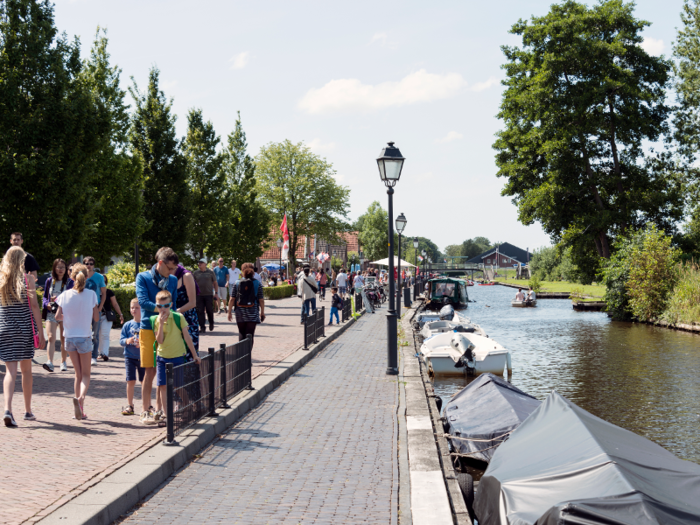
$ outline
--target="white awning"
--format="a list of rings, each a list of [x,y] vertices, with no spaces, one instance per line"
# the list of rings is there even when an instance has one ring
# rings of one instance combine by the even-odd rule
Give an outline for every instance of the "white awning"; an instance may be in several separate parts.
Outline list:
[[[390,265],[389,264],[389,260],[390,259],[386,258],[381,260],[370,262],[370,264],[386,266]],[[401,260],[401,266],[404,267],[416,267],[412,264],[407,262],[408,261]],[[398,257],[394,256],[394,266],[397,267],[399,261]]]

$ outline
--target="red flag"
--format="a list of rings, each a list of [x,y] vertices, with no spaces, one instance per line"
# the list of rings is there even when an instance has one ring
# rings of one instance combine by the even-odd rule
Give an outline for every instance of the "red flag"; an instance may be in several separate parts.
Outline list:
[[[282,249],[281,257],[284,261],[288,258],[289,248],[289,233],[287,225],[287,218],[285,213],[283,221],[280,227],[281,232],[282,230],[283,239],[284,243]]]

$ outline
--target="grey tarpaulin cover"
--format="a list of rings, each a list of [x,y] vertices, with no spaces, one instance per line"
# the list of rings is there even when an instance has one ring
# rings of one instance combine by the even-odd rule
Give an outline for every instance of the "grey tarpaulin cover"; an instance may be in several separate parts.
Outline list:
[[[541,406],[511,434],[510,439],[498,448],[479,484],[474,507],[480,525],[508,524],[513,525],[569,525],[618,524],[635,525],[700,523],[700,465],[682,460],[655,443],[592,415],[553,391]]]
[[[449,435],[480,441],[468,441],[464,439],[449,439],[455,451],[483,461],[489,462],[498,445],[509,437],[508,433],[521,424],[542,402],[520,390],[501,378],[490,373],[481,375],[461,391],[447,404],[445,413]]]

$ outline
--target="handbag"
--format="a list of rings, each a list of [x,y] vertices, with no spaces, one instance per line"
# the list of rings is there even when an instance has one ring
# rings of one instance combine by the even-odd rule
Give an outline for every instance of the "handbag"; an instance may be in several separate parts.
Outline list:
[[[40,348],[40,340],[37,332],[35,326],[34,322],[33,313],[29,296],[28,282],[25,274],[25,286],[27,293],[28,305],[30,312],[30,317],[32,325],[33,338],[34,348]]]
[[[114,311],[115,310],[110,309],[108,310],[104,310],[105,314],[105,317],[106,321],[110,322],[114,322],[116,319],[116,315]]]

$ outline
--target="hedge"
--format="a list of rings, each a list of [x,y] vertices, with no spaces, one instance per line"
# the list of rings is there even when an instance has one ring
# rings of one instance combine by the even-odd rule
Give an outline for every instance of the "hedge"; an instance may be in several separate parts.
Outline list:
[[[124,317],[124,321],[126,322],[132,319],[130,311],[130,303],[133,298],[136,298],[135,287],[126,286],[124,287],[109,288],[114,292],[117,302]],[[119,320],[118,315],[112,325],[115,327],[121,326]]]
[[[265,287],[263,288],[264,298],[267,299],[279,299],[293,296],[295,292],[296,286],[292,285],[277,285],[279,286]]]

